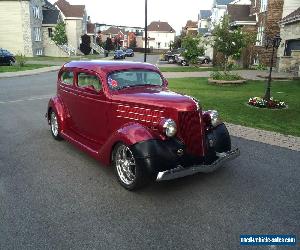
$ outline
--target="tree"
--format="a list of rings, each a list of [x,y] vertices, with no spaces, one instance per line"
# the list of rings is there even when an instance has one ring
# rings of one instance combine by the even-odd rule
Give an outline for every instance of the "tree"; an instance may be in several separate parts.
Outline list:
[[[106,52],[106,56],[108,56],[109,51],[113,50],[114,48],[111,38],[107,37],[106,41],[104,45],[104,49],[108,52]]]
[[[85,54],[86,55],[90,54],[91,50],[92,49],[90,45],[91,41],[90,35],[89,37],[86,33],[85,35],[81,36],[82,43],[80,44],[80,48],[81,52]]]
[[[58,22],[55,27],[53,32],[53,36],[51,38],[55,43],[57,45],[63,45],[67,44],[68,40],[67,39],[66,30],[65,26],[67,25],[63,22]]]
[[[135,49],[137,45],[136,38],[135,37],[131,40],[130,41],[129,47],[133,49],[134,47]]]
[[[216,51],[221,52],[224,56],[224,71],[226,72],[228,68],[228,60],[230,56],[237,58],[239,57],[243,48],[247,47],[252,40],[252,36],[246,32],[242,32],[240,28],[232,30],[230,24],[229,15],[224,15],[224,16],[219,24],[215,26],[213,33],[214,38],[213,41],[213,47]]]
[[[198,36],[187,36],[182,39],[182,46],[185,50],[183,53],[183,55],[187,61],[191,62],[192,63],[197,63],[197,60],[198,56],[204,55],[204,47],[200,45],[200,37]]]

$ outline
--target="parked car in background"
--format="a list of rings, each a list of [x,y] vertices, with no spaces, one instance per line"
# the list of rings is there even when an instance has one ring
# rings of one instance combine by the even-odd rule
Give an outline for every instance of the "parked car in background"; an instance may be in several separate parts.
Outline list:
[[[166,52],[164,55],[164,60],[167,61],[169,62],[167,63],[173,63],[177,62],[175,60],[176,56],[180,55],[184,50],[183,48],[178,48],[180,49],[175,49],[171,51]]]
[[[5,49],[0,48],[0,65],[13,65],[16,61],[15,57],[12,53]]]
[[[176,55],[175,58],[175,62],[180,65],[183,66],[188,66],[189,65],[188,61],[184,58],[184,55],[183,57],[180,53],[180,55]]]
[[[128,57],[133,57],[134,55],[134,51],[131,49],[126,49],[125,52],[125,56]]]
[[[198,59],[199,63],[202,64],[208,64],[212,61],[211,60],[209,56],[199,56]]]
[[[114,53],[114,59],[125,59],[125,52],[122,50],[116,50]]]
[[[105,165],[112,165],[117,179],[122,186],[129,190],[133,190],[147,184],[150,180],[163,181],[178,178],[201,172],[205,173],[212,172],[223,166],[225,162],[233,159],[239,155],[239,149],[231,149],[231,140],[225,125],[220,119],[217,111],[203,111],[199,101],[192,97],[173,92],[168,89],[168,82],[156,66],[150,64],[129,62],[95,61],[73,61],[63,65],[58,74],[57,83],[57,94],[49,100],[46,116],[52,136],[57,140],[65,139],[91,155]]]

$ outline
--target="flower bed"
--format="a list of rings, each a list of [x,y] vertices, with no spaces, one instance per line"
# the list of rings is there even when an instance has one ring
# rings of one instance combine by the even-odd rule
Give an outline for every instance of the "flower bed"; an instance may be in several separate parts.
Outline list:
[[[276,100],[271,97],[269,101],[266,100],[260,97],[253,97],[249,99],[248,104],[248,105],[257,107],[262,108],[279,109],[286,108],[287,106],[283,101],[277,100]]]

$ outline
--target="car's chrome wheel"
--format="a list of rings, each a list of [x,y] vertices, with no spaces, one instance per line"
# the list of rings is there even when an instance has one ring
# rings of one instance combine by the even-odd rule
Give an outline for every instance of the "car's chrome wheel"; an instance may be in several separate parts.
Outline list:
[[[120,180],[126,185],[132,185],[134,182],[136,178],[136,166],[134,157],[132,153],[128,147],[124,145],[120,145],[117,149],[115,155],[115,161],[117,173]]]
[[[55,112],[53,111],[51,111],[50,116],[50,127],[52,136],[57,140],[61,140],[62,139],[59,134],[59,126],[57,116]]]
[[[139,188],[147,184],[151,179],[152,175],[148,171],[144,165],[136,159],[133,151],[126,145],[122,143],[118,143],[114,148],[112,158],[113,165],[115,173],[120,184],[125,188],[129,190],[134,190]]]

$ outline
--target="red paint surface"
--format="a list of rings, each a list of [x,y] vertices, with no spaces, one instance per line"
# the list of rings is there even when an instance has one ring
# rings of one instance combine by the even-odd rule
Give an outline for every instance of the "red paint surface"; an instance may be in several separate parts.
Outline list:
[[[141,141],[152,139],[165,139],[164,135],[160,133],[159,124],[163,118],[171,118],[176,122],[178,129],[178,135],[185,143],[189,152],[195,155],[204,156],[204,136],[202,118],[202,114],[198,111],[195,103],[190,97],[175,93],[171,91],[167,88],[167,81],[163,81],[165,85],[152,87],[139,86],[118,90],[111,90],[108,85],[107,81],[107,77],[111,72],[123,70],[134,69],[152,70],[161,74],[157,67],[150,64],[123,62],[91,61],[86,62],[79,61],[66,63],[59,72],[57,86],[57,96],[52,98],[49,102],[49,107],[56,111],[59,118],[59,123],[62,136],[93,156],[101,160],[102,163],[109,165],[111,158],[111,153],[114,145],[119,142],[131,145]],[[76,78],[78,71],[96,75],[102,83],[102,90],[98,92],[91,89],[86,89],[78,87]],[[70,70],[74,72],[75,78],[73,85],[66,85],[60,81],[60,76],[64,70]],[[117,82],[111,82],[111,84],[117,84]]]

